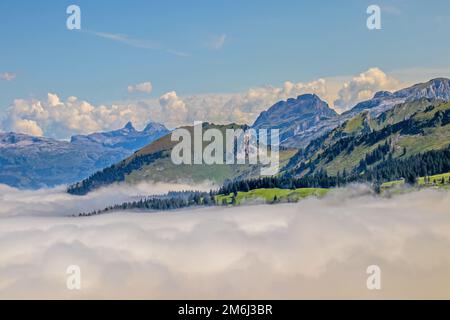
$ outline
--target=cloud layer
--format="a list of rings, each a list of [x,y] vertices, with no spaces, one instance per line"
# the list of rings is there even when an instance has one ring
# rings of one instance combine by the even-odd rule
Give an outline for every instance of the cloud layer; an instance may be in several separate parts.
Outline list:
[[[269,86],[254,88],[243,94],[210,94],[181,97],[174,91],[166,93],[157,99],[144,99],[127,102],[120,102],[109,105],[95,105],[73,96],[63,100],[57,94],[49,93],[47,97],[47,101],[35,100],[16,99],[9,108],[3,123],[3,130],[7,130],[34,135],[44,135],[49,137],[66,139],[75,134],[86,134],[99,131],[106,131],[120,128],[130,121],[138,128],[143,128],[150,121],[161,122],[173,128],[183,125],[192,125],[194,121],[208,121],[222,124],[235,122],[245,124],[253,122],[259,114],[277,101],[308,92],[314,92],[323,96],[326,92],[325,81],[321,79],[310,83],[295,83],[287,82],[280,88]],[[130,92],[144,91],[148,89],[147,85],[142,84],[128,88]]]
[[[370,99],[371,99],[377,91],[393,91],[401,88],[400,82],[397,80],[389,76],[378,68],[372,68],[355,77],[350,81],[345,83],[338,93],[338,98],[334,102],[334,107],[340,111],[345,111],[356,105],[359,102]]]
[[[16,99],[9,108],[3,123],[3,130],[9,130],[36,135],[43,135],[56,138],[69,138],[71,135],[118,129],[130,121],[134,123],[137,128],[143,128],[150,121],[162,122],[167,126],[173,128],[183,125],[192,125],[194,121],[207,121],[222,124],[229,123],[252,124],[261,112],[266,110],[276,102],[307,93],[315,93],[328,102],[334,101],[334,107],[339,111],[344,111],[361,101],[372,97],[378,90],[393,90],[399,88],[399,82],[386,74],[378,68],[373,68],[348,81],[338,78],[319,79],[309,82],[301,82],[295,83],[287,80],[282,86],[268,86],[254,87],[243,93],[233,93],[199,94],[187,96],[179,96],[176,91],[170,91],[157,98],[137,98],[133,100],[119,102],[107,105],[102,104],[96,105],[73,96],[63,100],[57,94],[49,93],[46,101],[31,99]],[[130,93],[138,92],[151,93],[152,85],[149,81],[135,85],[131,85],[127,88]]]
[[[60,218],[85,202],[93,199],[79,198],[77,202],[71,201],[56,191],[29,193],[24,196],[3,188],[0,197],[9,201],[10,208],[0,214],[0,298],[177,298],[181,299],[244,298],[450,298],[450,256],[448,249],[450,242],[450,217],[448,213],[450,198],[448,192],[427,191],[399,196],[391,199],[377,199],[362,189],[342,190],[323,200],[311,199],[295,204],[272,206],[255,206],[232,208],[195,209],[161,214],[123,213],[87,218]],[[73,292],[66,289],[66,268],[70,265],[81,266],[82,290]],[[366,289],[367,267],[376,264],[382,269],[382,290],[374,292]]]
[[[3,129],[8,130],[31,134],[42,133],[46,136],[50,137],[63,139],[75,134],[85,134],[99,131],[112,130],[119,128],[131,121],[139,127],[144,127],[151,118],[152,111],[151,106],[136,104],[130,104],[94,105],[88,102],[73,96],[69,97],[63,102],[57,94],[49,93],[47,97],[47,101],[18,99],[9,107],[6,117],[3,122]]]

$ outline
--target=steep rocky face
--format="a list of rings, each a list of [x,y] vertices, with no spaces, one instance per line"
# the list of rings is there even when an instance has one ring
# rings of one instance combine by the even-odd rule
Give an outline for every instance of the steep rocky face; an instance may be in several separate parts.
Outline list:
[[[394,94],[394,95],[406,97],[407,101],[417,100],[421,98],[438,99],[446,101],[450,101],[450,79],[442,78],[439,78],[428,81],[427,83],[419,84],[407,89],[401,90]]]
[[[280,101],[259,116],[253,126],[254,129],[266,129],[271,128],[280,130],[280,139],[283,142],[296,135],[297,133],[305,131],[318,124],[324,120],[334,118],[338,116],[338,114],[316,95],[312,94],[300,95],[297,99],[289,99],[286,101]]]

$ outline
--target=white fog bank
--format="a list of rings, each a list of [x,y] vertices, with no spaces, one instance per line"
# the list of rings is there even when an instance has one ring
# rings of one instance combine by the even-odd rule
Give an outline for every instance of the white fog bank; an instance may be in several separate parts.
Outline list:
[[[66,216],[82,207],[111,200],[106,194],[75,199],[55,190],[20,192],[3,186],[0,190],[0,298],[107,298],[236,299],[285,298],[289,299],[314,298],[450,298],[450,192],[426,190],[385,199],[349,190],[342,190],[323,199],[308,199],[299,203],[270,206],[217,207],[158,213],[118,213],[87,218],[71,218]],[[66,287],[66,270],[69,265],[78,265],[81,269],[81,291],[69,291]],[[366,286],[366,270],[369,265],[379,265],[381,272],[381,291],[369,291]],[[114,199],[131,195],[128,191],[115,190]]]
[[[187,190],[208,191],[215,187],[210,183],[194,185],[182,184],[154,183],[141,183],[136,185],[120,184],[116,184],[96,190],[84,196],[77,196],[71,195],[65,192],[67,187],[63,186],[50,189],[30,190],[21,190],[0,184],[0,217],[11,216],[71,216],[76,215],[81,212],[91,212],[94,210],[100,210],[112,205],[135,200],[152,195],[162,195],[172,191],[183,191]]]

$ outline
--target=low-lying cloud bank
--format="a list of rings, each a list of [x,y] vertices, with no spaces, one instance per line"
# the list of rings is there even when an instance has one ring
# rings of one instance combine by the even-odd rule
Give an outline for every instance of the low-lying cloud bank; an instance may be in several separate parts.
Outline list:
[[[62,217],[81,207],[81,203],[92,205],[92,198],[107,200],[106,194],[80,198],[76,201],[56,190],[31,192],[19,192],[1,186],[0,231],[0,298],[286,298],[450,298],[450,196],[449,192],[428,190],[385,199],[377,198],[364,192],[344,190],[333,193],[324,199],[308,199],[299,203],[273,206],[251,206],[230,208],[216,207],[157,214],[147,213],[118,213],[88,218]],[[66,287],[66,270],[69,265],[78,265],[81,269],[82,287],[80,291],[69,291]],[[379,265],[381,272],[381,291],[369,291],[366,286],[368,265]],[[130,196],[130,192],[116,190],[115,198]]]
[[[191,185],[179,183],[175,184],[161,183],[142,183],[134,185],[120,184],[116,184],[96,190],[83,197],[76,196],[66,193],[66,187],[64,186],[48,189],[32,190],[21,190],[0,184],[0,218],[11,216],[55,216],[59,217],[72,216],[82,212],[89,212],[102,209],[111,205],[137,200],[150,195],[162,195],[172,191],[183,191],[187,190],[204,191],[209,191],[215,187],[212,183],[204,182],[206,183],[195,185]]]

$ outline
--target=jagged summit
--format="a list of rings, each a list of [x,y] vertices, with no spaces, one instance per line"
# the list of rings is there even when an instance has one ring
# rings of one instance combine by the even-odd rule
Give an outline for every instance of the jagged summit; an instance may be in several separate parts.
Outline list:
[[[270,128],[275,128],[280,130],[280,135],[281,141],[284,141],[295,135],[297,132],[307,130],[316,125],[323,120],[336,117],[339,115],[334,110],[330,108],[328,104],[315,94],[305,94],[297,97],[296,99],[292,98],[285,101],[278,102],[266,111],[263,112],[254,123],[253,128],[257,129]]]
[[[164,131],[168,129],[162,124],[155,122],[149,122],[143,130],[143,132],[147,132],[160,131]]]
[[[136,131],[136,130],[133,125],[131,121],[127,123],[123,128],[124,129],[130,131]]]

